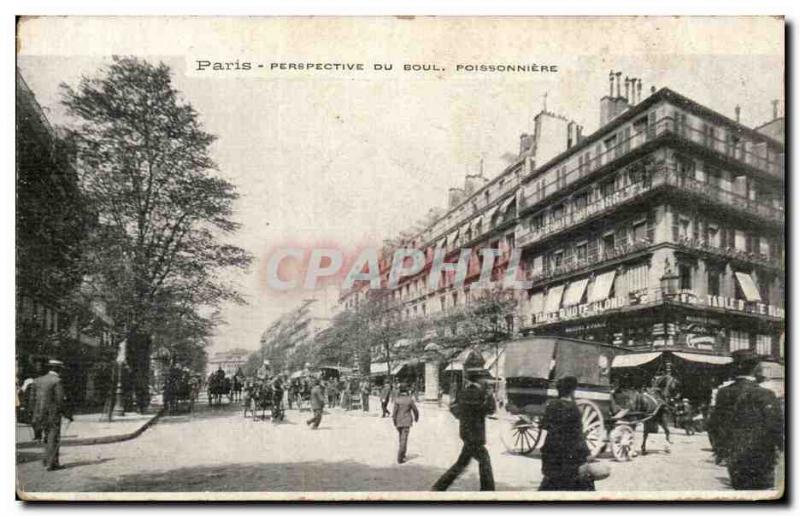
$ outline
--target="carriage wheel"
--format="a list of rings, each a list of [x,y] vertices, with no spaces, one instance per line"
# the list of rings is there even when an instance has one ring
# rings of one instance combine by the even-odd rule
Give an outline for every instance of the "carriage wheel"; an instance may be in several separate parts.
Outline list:
[[[609,436],[609,440],[611,447],[612,454],[617,461],[630,461],[632,457],[632,452],[634,445],[635,435],[632,428],[626,424],[622,424],[615,427],[611,432]]]
[[[588,400],[577,400],[577,404],[582,414],[582,425],[584,437],[587,445],[590,451],[590,456],[594,458],[599,455],[605,446],[605,431],[602,413],[596,404]]]
[[[503,428],[501,435],[501,440],[506,448],[511,453],[524,455],[530,453],[535,449],[539,442],[542,432],[539,426],[539,418],[536,417],[529,421],[523,418],[519,418]]]

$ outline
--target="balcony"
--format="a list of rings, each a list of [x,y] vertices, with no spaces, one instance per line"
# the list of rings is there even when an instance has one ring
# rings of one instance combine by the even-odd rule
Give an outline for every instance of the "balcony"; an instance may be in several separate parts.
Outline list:
[[[741,146],[733,146],[731,142],[720,139],[693,127],[678,124],[673,117],[663,117],[652,125],[636,132],[628,138],[620,141],[615,145],[567,170],[564,176],[557,180],[556,189],[551,189],[552,183],[547,186],[550,191],[536,190],[529,195],[523,190],[520,200],[520,206],[529,207],[562,192],[567,185],[585,176],[630,154],[637,149],[661,136],[668,136],[694,144],[714,152],[720,159],[744,164],[778,179],[784,179],[784,168],[782,154],[771,158],[746,150]],[[571,160],[575,162],[575,155]]]
[[[677,245],[682,248],[693,251],[697,251],[728,260],[758,265],[764,267],[781,270],[784,268],[781,260],[776,257],[754,252],[749,252],[732,248],[723,248],[715,246],[701,240],[684,237],[678,240]]]
[[[634,243],[624,243],[598,253],[590,253],[586,258],[578,259],[573,255],[569,259],[565,259],[560,265],[544,270],[533,270],[529,273],[528,278],[535,285],[555,279],[559,277],[582,272],[602,266],[608,262],[626,257],[648,248],[653,242],[653,237],[649,236]]]
[[[783,224],[785,219],[784,209],[757,201],[724,189],[680,174],[674,161],[666,161],[650,167],[645,173],[645,179],[624,186],[578,210],[572,210],[560,218],[538,227],[523,231],[517,236],[518,246],[525,247],[558,233],[562,232],[588,220],[606,216],[620,206],[640,199],[645,195],[659,188],[668,188],[738,211],[750,216],[757,217],[772,223]]]
[[[674,305],[700,307],[724,313],[753,315],[783,321],[785,317],[785,310],[780,307],[758,302],[752,302],[720,296],[700,295],[691,290],[682,290],[665,300],[660,288],[645,289],[632,293],[627,297],[617,297],[591,303],[564,308],[554,312],[528,313],[528,320],[532,321],[531,327],[541,326],[558,322],[591,317],[607,313],[621,312],[646,307],[652,307],[668,303]]]

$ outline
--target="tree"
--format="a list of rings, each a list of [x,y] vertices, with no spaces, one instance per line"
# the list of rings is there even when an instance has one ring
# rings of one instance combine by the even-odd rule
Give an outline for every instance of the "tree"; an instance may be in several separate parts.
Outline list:
[[[134,366],[134,383],[140,403],[149,401],[147,390],[148,361],[153,333],[161,314],[176,307],[213,310],[225,302],[243,302],[235,287],[220,274],[225,269],[247,267],[252,259],[245,251],[223,241],[239,227],[231,218],[233,202],[238,198],[234,185],[216,175],[217,167],[210,155],[210,147],[215,138],[204,130],[197,113],[190,104],[182,100],[172,85],[169,67],[163,64],[155,65],[132,57],[117,58],[94,78],[83,77],[76,90],[62,83],[63,101],[73,119],[68,129],[70,142],[74,145],[82,189],[98,217],[98,228],[89,236],[87,259],[93,274],[93,295],[104,298],[114,321],[116,339],[127,341],[129,362]]]

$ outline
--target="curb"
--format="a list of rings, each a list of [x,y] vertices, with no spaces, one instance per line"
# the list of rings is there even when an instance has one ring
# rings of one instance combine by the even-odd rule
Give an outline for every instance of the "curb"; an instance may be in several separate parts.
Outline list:
[[[165,410],[162,406],[160,410],[135,431],[124,434],[113,435],[89,438],[83,438],[67,439],[61,440],[60,446],[82,446],[113,443],[125,441],[134,439],[138,437],[151,426],[156,423],[159,418],[164,414]],[[28,441],[30,442],[17,443],[15,448],[20,449],[36,448],[44,446],[43,444],[35,441]]]

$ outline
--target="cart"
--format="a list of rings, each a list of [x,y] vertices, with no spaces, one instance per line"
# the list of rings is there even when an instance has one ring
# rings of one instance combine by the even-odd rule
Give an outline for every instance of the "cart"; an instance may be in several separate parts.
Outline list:
[[[632,455],[634,436],[634,423],[630,423],[626,413],[619,418],[611,415],[610,367],[615,355],[627,353],[626,349],[597,342],[583,341],[563,337],[535,336],[509,342],[505,348],[505,414],[501,415],[501,440],[508,451],[517,454],[530,454],[542,441],[543,431],[540,426],[547,402],[557,397],[555,382],[557,378],[568,375],[577,376],[578,386],[575,395],[577,404],[582,416],[583,433],[592,458],[596,457],[609,445],[616,460],[629,460]]]

